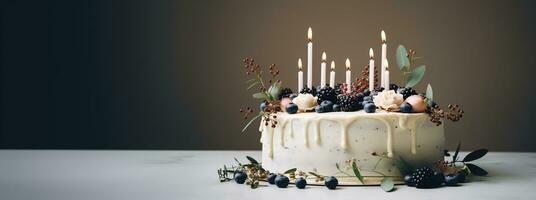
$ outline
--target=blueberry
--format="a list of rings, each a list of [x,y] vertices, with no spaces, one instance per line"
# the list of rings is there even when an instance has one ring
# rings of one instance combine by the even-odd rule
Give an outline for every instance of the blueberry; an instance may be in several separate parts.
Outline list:
[[[413,178],[411,174],[408,174],[404,176],[404,181],[407,186],[415,186],[414,181],[413,183]]]
[[[372,103],[368,103],[366,104],[365,104],[364,108],[365,112],[370,113],[374,113],[376,109],[376,106]]]
[[[389,86],[389,90],[392,90],[397,91],[399,87],[398,85],[394,84],[390,84]]]
[[[236,172],[234,175],[234,179],[236,183],[241,184],[242,184],[246,181],[247,177],[247,174],[245,172],[239,171],[241,172]]]
[[[292,94],[288,96],[290,97],[289,98],[292,100],[299,95],[295,94]]]
[[[458,185],[458,180],[456,174],[450,174],[446,176],[445,175],[444,181],[445,185],[450,186],[454,186]]]
[[[363,100],[365,96],[363,93],[358,93],[356,96],[357,100],[359,101],[363,101]]]
[[[373,101],[373,97],[371,96],[367,96],[363,98],[363,101],[371,101],[372,102]]]
[[[330,176],[325,178],[325,184],[327,188],[332,189],[332,190],[336,188],[338,184],[338,180],[334,177],[332,176]]]
[[[300,189],[302,189],[306,187],[307,183],[307,181],[302,177],[298,177],[295,182],[296,187]]]
[[[259,107],[261,111],[265,111],[264,110],[266,107],[266,102],[264,101],[260,103],[260,107]]]
[[[369,96],[371,92],[369,91],[371,90],[365,89],[363,92],[364,96]]]
[[[334,104],[332,108],[333,111],[335,112],[339,112],[340,111],[340,107],[339,104]]]
[[[466,180],[466,174],[462,172],[458,172],[456,175],[456,179],[457,179],[459,183],[464,183]]]
[[[326,112],[323,106],[319,105],[318,104],[315,108],[315,111],[318,113],[322,113]]]
[[[293,114],[297,113],[298,109],[298,106],[297,105],[293,103],[289,103],[285,108],[287,113],[292,114]]]
[[[319,105],[322,107],[323,107],[324,112],[332,112],[333,110],[333,103],[331,101],[327,100],[325,101],[324,101]]]
[[[400,106],[400,108],[401,112],[406,113],[410,113],[412,112],[412,108],[411,104],[407,103],[408,102],[403,102]]]
[[[282,188],[286,188],[288,186],[289,182],[289,178],[283,175],[277,175],[277,177],[275,179],[275,185],[276,183],[277,187]]]
[[[443,183],[445,179],[445,177],[442,172],[434,172],[433,178],[432,181],[432,185],[434,188],[437,187],[441,186]]]
[[[275,179],[277,175],[273,173],[269,173],[267,177],[267,182],[270,184],[275,184]]]

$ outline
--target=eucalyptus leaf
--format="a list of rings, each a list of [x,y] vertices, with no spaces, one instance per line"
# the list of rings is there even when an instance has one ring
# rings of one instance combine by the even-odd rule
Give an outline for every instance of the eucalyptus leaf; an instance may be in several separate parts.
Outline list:
[[[405,87],[412,87],[416,85],[420,82],[424,75],[426,67],[424,66],[426,65],[421,65],[413,70],[408,76]]]
[[[359,170],[355,161],[353,162],[352,163],[352,168],[355,175],[362,184],[364,184],[364,179]]]
[[[480,167],[476,165],[469,163],[464,164],[469,168],[470,173],[478,176],[484,176],[488,174],[488,172]]]
[[[385,177],[382,181],[380,187],[386,192],[390,192],[394,190],[394,183],[392,179],[388,177]]]
[[[337,163],[335,164],[337,169],[340,170],[341,170],[339,164]]]
[[[268,90],[268,94],[269,94],[271,99],[275,99],[279,94],[281,90],[281,81],[277,81],[277,82],[271,85]]]
[[[427,86],[426,93],[426,98],[428,98],[428,99],[433,101],[433,92],[432,87],[429,83]]]
[[[467,162],[471,161],[476,160],[482,157],[488,153],[488,150],[486,149],[479,149],[474,151],[469,153],[469,154],[464,157],[463,162]]]
[[[412,169],[412,168],[402,157],[398,156],[394,161],[394,163],[395,165],[402,175],[406,175],[411,173]]]
[[[295,173],[297,169],[298,168],[292,168],[287,170],[283,173],[285,174],[288,174]]]
[[[258,164],[260,163],[253,158],[249,156],[246,156],[246,157],[250,162],[252,164]]]
[[[399,45],[396,51],[396,62],[400,70],[409,69],[410,65],[410,64],[409,60],[407,56],[408,54],[406,49],[403,45]]]
[[[244,127],[242,130],[242,132],[246,132],[245,131],[255,120],[261,116],[263,115],[260,114],[258,115],[257,115],[250,120]]]
[[[257,82],[254,82],[247,87],[247,90],[251,89],[253,87],[258,84],[259,84],[258,80]]]
[[[259,92],[252,95],[252,97],[256,99],[263,99],[267,98],[266,94],[262,92]]]
[[[458,156],[461,144],[461,141],[460,141],[457,146],[456,150],[452,158],[452,163],[456,162],[457,160],[457,156]]]

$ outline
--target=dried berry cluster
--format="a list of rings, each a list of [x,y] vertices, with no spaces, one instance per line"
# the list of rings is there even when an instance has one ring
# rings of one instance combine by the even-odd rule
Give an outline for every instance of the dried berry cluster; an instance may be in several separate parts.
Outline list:
[[[455,122],[460,120],[464,113],[464,111],[456,104],[452,105],[448,105],[448,110],[446,114],[447,119],[448,119]]]
[[[444,112],[438,105],[434,105],[433,107],[429,109],[429,113],[431,122],[436,123],[438,126],[442,124],[442,119],[446,117],[448,119],[454,122],[458,121],[463,117],[464,111],[456,104],[449,104],[448,107],[448,111]]]
[[[369,89],[369,65],[365,65],[361,72],[362,76],[362,77],[356,79],[352,84],[352,93],[355,94],[362,92],[364,92],[368,87]],[[374,84],[377,85],[378,81],[378,72],[376,69],[374,72]]]

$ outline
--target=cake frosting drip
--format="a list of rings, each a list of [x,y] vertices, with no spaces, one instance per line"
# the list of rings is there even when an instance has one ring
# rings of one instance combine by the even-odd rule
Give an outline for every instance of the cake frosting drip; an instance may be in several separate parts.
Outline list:
[[[286,113],[279,113],[277,118],[279,125],[275,128],[268,126],[264,126],[264,120],[258,130],[262,132],[261,143],[266,143],[269,158],[273,158],[274,129],[279,129],[280,136],[279,140],[280,146],[285,147],[285,131],[288,123],[289,134],[290,138],[293,138],[294,129],[293,125],[293,121],[300,121],[303,125],[303,144],[307,149],[309,146],[309,131],[311,128],[314,132],[314,140],[316,145],[321,145],[321,138],[320,123],[323,121],[334,121],[339,123],[341,129],[340,142],[341,149],[346,150],[349,148],[348,137],[348,130],[350,125],[358,120],[367,119],[371,119],[379,121],[383,123],[386,129],[387,134],[386,147],[387,157],[393,157],[394,153],[394,130],[393,124],[403,129],[407,129],[410,133],[411,141],[410,150],[412,154],[417,154],[416,132],[418,128],[428,121],[427,115],[422,113],[412,114],[406,114],[380,111],[376,113],[353,112],[355,113],[326,113],[322,114],[312,113],[304,113],[291,115]]]

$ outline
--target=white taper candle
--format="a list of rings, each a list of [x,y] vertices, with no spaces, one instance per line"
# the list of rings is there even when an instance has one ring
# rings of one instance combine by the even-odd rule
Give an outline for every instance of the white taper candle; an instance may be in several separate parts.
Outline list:
[[[351,91],[351,68],[350,61],[347,57],[346,62],[346,76],[347,92],[350,93]]]
[[[390,79],[389,75],[389,71],[388,62],[389,61],[385,60],[385,75],[384,86],[385,90],[389,90],[389,77]]]
[[[384,86],[385,81],[384,78],[385,80],[386,60],[386,56],[387,48],[386,39],[386,35],[383,29],[381,32],[382,47],[381,62],[381,79],[380,83],[381,83],[380,87],[384,87],[385,89],[385,84]]]
[[[303,88],[303,75],[302,66],[302,62],[301,58],[299,59],[298,60],[298,71],[299,69],[298,74],[298,94]]]
[[[324,51],[322,55],[321,70],[321,81],[320,88],[325,87],[326,83],[326,54]]]
[[[373,91],[374,89],[374,84],[375,66],[373,50],[374,49],[370,48],[369,53],[370,58],[369,63],[369,91]]]
[[[331,63],[330,81],[330,86],[331,88],[335,88],[335,63],[333,60]]]
[[[312,80],[313,78],[313,53],[312,34],[312,30],[309,26],[308,32],[308,36],[307,55],[307,87],[311,89],[313,88]]]

